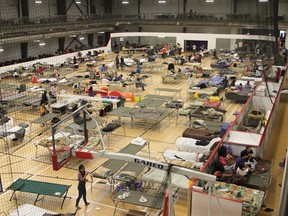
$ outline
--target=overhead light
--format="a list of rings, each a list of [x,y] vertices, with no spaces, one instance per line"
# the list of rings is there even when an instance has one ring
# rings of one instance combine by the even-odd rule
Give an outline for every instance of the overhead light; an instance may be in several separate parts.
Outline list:
[[[106,33],[104,32],[97,32],[100,34]]]
[[[122,4],[129,4],[129,1],[127,0],[122,0]]]
[[[165,4],[166,2],[166,0],[158,0],[158,3],[161,4]]]
[[[259,3],[263,3],[268,2],[268,0],[259,0]]]
[[[158,38],[165,38],[165,36],[158,36]]]
[[[76,35],[71,35],[68,37],[75,38],[78,36]]]
[[[41,4],[42,2],[42,0],[35,0],[36,5],[37,4]]]
[[[77,1],[74,3],[78,4],[81,4],[81,1]]]
[[[33,42],[38,43],[41,41],[39,40],[33,40]]]
[[[84,40],[86,38],[83,37],[79,37],[79,40]]]
[[[45,42],[41,42],[40,44],[39,42],[39,46],[45,46],[47,44]]]
[[[206,3],[214,3],[214,0],[206,0]]]
[[[0,52],[3,52],[5,50],[2,48],[0,48]]]

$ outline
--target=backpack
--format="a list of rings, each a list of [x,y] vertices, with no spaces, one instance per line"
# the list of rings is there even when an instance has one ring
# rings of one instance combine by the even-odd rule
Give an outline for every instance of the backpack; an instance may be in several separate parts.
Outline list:
[[[51,121],[52,124],[55,124],[59,122],[60,120],[61,122],[60,118],[56,117],[54,117]]]

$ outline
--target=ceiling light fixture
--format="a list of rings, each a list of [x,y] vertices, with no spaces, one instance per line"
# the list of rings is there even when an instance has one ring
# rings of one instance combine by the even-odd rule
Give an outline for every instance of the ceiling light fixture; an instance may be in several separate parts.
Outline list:
[[[41,42],[40,44],[39,42],[39,46],[45,46],[47,44],[45,42]]]
[[[268,0],[259,0],[259,3],[264,3],[268,2]]]
[[[129,1],[127,0],[122,0],[122,4],[129,4]]]
[[[0,48],[0,52],[3,52],[5,50],[2,48]]]
[[[161,4],[165,4],[166,2],[166,0],[158,0],[158,3]]]
[[[214,3],[214,0],[206,0],[206,3]]]
[[[79,37],[79,40],[84,40],[86,38],[83,37]]]
[[[41,4],[42,2],[42,0],[35,0],[36,5],[37,4]]]
[[[79,1],[74,2],[77,4],[81,4],[81,1],[77,0]]]

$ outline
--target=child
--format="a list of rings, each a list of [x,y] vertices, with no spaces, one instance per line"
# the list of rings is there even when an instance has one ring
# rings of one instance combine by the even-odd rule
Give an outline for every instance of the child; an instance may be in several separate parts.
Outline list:
[[[239,165],[236,171],[236,175],[241,177],[245,176],[243,177],[247,176],[248,173],[249,175],[250,169],[247,167],[246,167],[244,163],[243,163],[239,164]]]
[[[47,114],[48,112],[49,114],[49,112],[46,107],[44,103],[43,102],[40,106],[40,116],[43,116]]]

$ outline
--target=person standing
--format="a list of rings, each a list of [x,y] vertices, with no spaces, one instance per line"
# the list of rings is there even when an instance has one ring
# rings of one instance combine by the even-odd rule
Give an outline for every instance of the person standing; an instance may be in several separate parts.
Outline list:
[[[119,54],[117,54],[115,60],[116,64],[116,68],[118,71],[120,63],[119,57]]]
[[[50,98],[57,98],[58,93],[58,89],[56,84],[52,84],[50,90]]]
[[[192,89],[194,86],[194,81],[192,73],[188,79],[188,83],[189,89]]]
[[[276,73],[275,78],[275,82],[278,83],[280,79],[281,72],[281,68],[279,67],[278,67],[276,72],[274,73]]]
[[[83,199],[86,207],[87,206],[90,204],[86,199],[86,183],[87,179],[86,179],[88,175],[88,172],[85,171],[85,168],[83,164],[80,164],[78,170],[79,170],[78,175],[78,196],[76,200],[76,210],[80,210],[81,208],[79,206],[80,199],[83,197]]]
[[[125,65],[124,57],[122,56],[121,55],[120,62],[121,70],[123,70]]]
[[[42,94],[41,98],[40,105],[45,104],[43,105],[48,105],[49,103],[49,101],[47,95],[47,91],[45,90]]]

